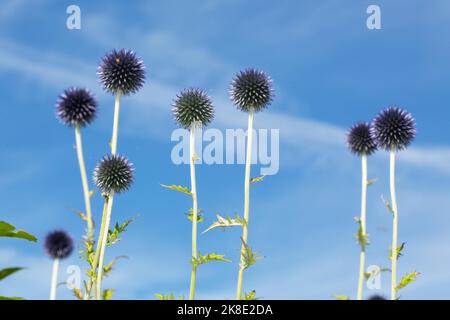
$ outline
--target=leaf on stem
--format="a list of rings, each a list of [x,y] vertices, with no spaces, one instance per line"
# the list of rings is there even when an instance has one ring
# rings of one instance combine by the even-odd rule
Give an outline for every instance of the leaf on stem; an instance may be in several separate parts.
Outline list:
[[[401,257],[403,255],[403,251],[406,244],[406,242],[403,242],[401,245],[396,248],[396,255],[397,259]],[[392,260],[392,249],[389,256],[389,259]]]
[[[186,194],[192,196],[192,194],[189,188],[179,185],[168,185],[160,184],[162,187],[173,190]]]
[[[393,215],[395,214],[393,209],[389,201],[383,198],[385,197],[381,196],[381,199],[382,201],[385,205],[389,212]]]
[[[73,293],[75,297],[79,300],[83,300],[83,295],[81,289],[79,288],[74,287],[72,290]]]
[[[391,268],[381,267],[377,269],[376,269],[371,272],[366,272],[364,273],[364,277],[367,281],[368,280],[372,277],[378,276],[379,275],[384,272],[391,272]]]
[[[250,179],[250,184],[252,184],[263,181],[266,176],[267,175],[263,175],[253,178]]]
[[[25,300],[24,298],[18,297],[12,297],[0,296],[0,300]]]
[[[242,298],[242,300],[258,300],[261,298],[256,297],[256,292],[257,291],[253,290],[249,292],[244,292],[244,294]]]
[[[18,238],[23,239],[30,241],[36,242],[37,238],[33,235],[29,233],[22,230],[16,230],[16,227],[4,221],[0,221],[0,237]]]
[[[234,217],[229,216],[223,217],[217,214],[217,216],[216,214],[217,220],[204,231],[202,232],[203,234],[208,232],[216,228],[222,228],[223,230],[227,227],[242,226],[244,226],[246,223],[245,219],[236,214],[235,215]]]
[[[23,267],[8,267],[10,268],[5,268],[0,270],[0,280],[2,280],[7,277],[13,274],[14,273],[24,269]]]
[[[120,241],[119,235],[125,231],[130,224],[134,222],[136,218],[132,218],[127,220],[120,225],[117,221],[116,223],[113,230],[108,230],[107,245],[111,245],[115,244]]]
[[[115,257],[111,262],[106,265],[103,266],[103,276],[106,277],[113,268],[116,263],[119,259],[126,259],[129,257],[125,256],[117,256],[119,257]]]
[[[409,274],[408,274],[401,279],[399,283],[396,287],[395,290],[398,291],[402,289],[411,283],[415,281],[420,274],[420,273],[417,272],[415,271]]]
[[[358,225],[358,230],[356,235],[357,241],[360,246],[362,251],[364,251],[367,245],[369,245],[369,239],[368,234],[365,234],[363,233],[362,224],[360,217],[356,217],[354,218]]]
[[[174,294],[172,293],[168,293],[170,294],[155,294],[156,298],[160,300],[177,300]],[[184,300],[184,297],[182,296],[180,296],[178,300]]]
[[[242,254],[241,268],[244,270],[248,268],[263,258],[263,257],[253,251],[250,246],[249,247],[241,237],[241,239],[244,247],[243,256]]]
[[[214,261],[230,262],[232,261],[227,259],[226,260],[225,255],[221,254],[212,253],[204,255],[203,255],[199,253],[197,258],[195,258],[193,257],[191,261],[192,264],[195,268],[199,266],[200,265]]]
[[[202,222],[204,221],[203,212],[204,214],[203,210],[199,209],[197,213],[197,222]],[[194,216],[192,207],[191,209],[190,207],[189,212],[185,213],[190,221],[193,221],[193,216]]]
[[[105,300],[111,300],[113,294],[115,290],[113,289],[105,289],[102,294],[102,299]]]

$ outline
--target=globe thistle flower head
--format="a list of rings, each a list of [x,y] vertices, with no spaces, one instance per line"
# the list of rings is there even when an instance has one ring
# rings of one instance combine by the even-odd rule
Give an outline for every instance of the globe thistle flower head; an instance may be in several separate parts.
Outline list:
[[[373,138],[377,143],[380,148],[387,150],[401,150],[407,148],[415,137],[416,133],[416,126],[414,118],[410,113],[403,109],[395,107],[391,107],[381,111],[373,121],[371,128],[371,133]]]
[[[246,70],[239,72],[234,78],[231,83],[230,92],[230,97],[232,101],[241,111],[248,112],[257,112],[269,106],[272,101],[274,93],[273,91],[271,78],[264,72],[256,69],[246,69]]]
[[[56,259],[63,259],[67,257],[72,253],[73,249],[73,241],[70,235],[66,232],[62,230],[54,230],[56,231],[49,232],[45,238],[44,248],[47,253],[51,258]]]
[[[373,295],[372,295],[366,300],[387,300],[383,295],[375,294]]]
[[[97,71],[99,79],[106,91],[115,94],[120,93],[124,95],[127,95],[135,93],[143,86],[145,79],[145,67],[142,60],[136,56],[135,52],[130,50],[122,49],[118,51],[114,49],[103,57]]]
[[[370,125],[366,123],[358,123],[351,127],[347,134],[347,143],[349,148],[351,152],[360,156],[365,155],[370,155],[374,153],[377,149],[376,143],[373,139],[370,132]]]
[[[190,128],[193,126],[197,126],[202,127],[208,125],[212,120],[214,116],[214,110],[211,99],[203,90],[195,88],[185,89],[179,93],[174,101],[172,110],[176,121],[182,128]]]
[[[72,127],[78,126],[83,127],[91,123],[95,118],[97,110],[98,104],[94,96],[89,90],[81,88],[71,87],[73,88],[66,89],[58,98],[56,105],[56,113],[61,122],[66,125]]]
[[[132,163],[130,162],[124,157],[120,155],[106,155],[98,163],[94,171],[94,181],[98,188],[103,192],[108,194],[112,192],[116,193],[120,193],[129,189],[133,181],[133,175],[134,169]]]

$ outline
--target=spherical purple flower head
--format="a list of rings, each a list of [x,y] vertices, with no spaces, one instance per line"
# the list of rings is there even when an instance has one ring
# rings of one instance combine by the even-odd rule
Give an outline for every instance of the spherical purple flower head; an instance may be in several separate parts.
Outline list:
[[[145,79],[145,67],[142,60],[136,56],[135,52],[130,50],[122,49],[118,51],[114,49],[103,57],[97,72],[99,79],[106,91],[116,95],[119,92],[124,95],[128,95],[136,92],[143,86]]]
[[[390,107],[380,112],[373,121],[371,128],[371,134],[379,147],[386,150],[401,150],[406,148],[412,141],[415,137],[416,133],[416,126],[415,121],[411,114],[405,110],[394,107]]]
[[[81,88],[71,87],[73,88],[66,89],[58,98],[56,106],[56,113],[61,122],[71,127],[79,126],[83,127],[91,123],[95,118],[97,110],[98,104],[94,96],[89,90]]]
[[[256,69],[246,69],[246,70],[239,72],[234,78],[231,83],[230,92],[230,97],[232,101],[241,111],[248,112],[257,112],[269,106],[273,98],[274,93],[273,91],[271,78],[264,72]]]
[[[67,257],[72,253],[73,249],[73,241],[70,235],[66,232],[62,230],[56,230],[51,232],[46,235],[44,246],[47,253],[51,258],[56,259],[63,259]]]
[[[384,296],[377,294],[375,294],[371,296],[366,300],[387,300]]]
[[[195,88],[185,89],[179,93],[174,101],[172,110],[176,121],[182,128],[191,128],[193,125],[201,127],[208,125],[212,120],[214,116],[214,110],[211,99],[203,90]]]
[[[98,163],[94,171],[94,181],[98,188],[103,192],[108,194],[112,192],[119,193],[128,190],[133,181],[133,173],[134,171],[133,164],[124,157],[120,155],[106,155]]]
[[[358,123],[351,127],[347,134],[347,143],[350,150],[354,153],[360,156],[365,155],[371,155],[377,150],[377,146],[370,133],[370,125],[366,123]]]

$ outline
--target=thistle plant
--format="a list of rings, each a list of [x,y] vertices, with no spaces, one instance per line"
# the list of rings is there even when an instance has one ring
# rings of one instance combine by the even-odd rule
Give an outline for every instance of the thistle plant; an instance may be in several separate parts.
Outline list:
[[[103,269],[103,259],[109,227],[112,209],[114,194],[123,190],[117,188],[118,185],[125,185],[132,182],[127,180],[118,172],[130,164],[125,162],[123,157],[115,157],[117,150],[118,135],[121,95],[127,95],[134,94],[144,85],[145,79],[145,67],[142,60],[131,50],[122,49],[120,50],[113,50],[104,56],[98,68],[97,73],[104,90],[111,94],[115,95],[115,99],[114,116],[112,134],[110,145],[112,157],[104,158],[99,164],[96,169],[95,178],[96,183],[104,192],[105,203],[102,218],[102,223],[97,244],[94,260],[99,259],[98,265],[96,291],[96,298],[100,300],[101,294],[101,285]],[[99,175],[103,169],[108,170],[109,176],[105,176]],[[106,178],[110,177],[112,180]]]
[[[358,282],[357,299],[359,300],[363,300],[363,287],[365,276],[365,249],[369,242],[366,230],[366,201],[367,187],[369,184],[367,173],[367,157],[375,152],[377,148],[376,144],[370,133],[370,126],[366,123],[358,123],[351,127],[347,135],[347,141],[350,151],[361,158],[362,177],[361,192],[361,209],[360,216],[357,220],[359,225],[357,237],[361,249],[360,256],[360,262]]]
[[[197,244],[197,226],[199,218],[199,213],[197,193],[195,163],[198,157],[195,153],[195,135],[196,129],[206,126],[212,121],[214,115],[214,111],[211,99],[203,90],[194,88],[181,91],[177,96],[173,105],[173,112],[175,120],[181,127],[189,130],[190,134],[189,152],[190,168],[191,189],[189,192],[192,198],[192,208],[191,212],[192,222],[192,246],[191,273],[189,299],[191,300],[195,299],[196,279],[197,270],[199,263]]]
[[[86,89],[73,87],[64,91],[58,98],[56,106],[56,114],[62,123],[70,127],[74,128],[75,132],[76,149],[82,183],[85,206],[85,215],[82,216],[87,223],[87,234],[86,239],[87,245],[92,245],[94,233],[94,225],[91,207],[91,197],[92,193],[89,188],[83,152],[83,149],[81,133],[81,128],[87,126],[95,119],[98,107],[98,103],[92,93]]]
[[[403,246],[398,246],[398,211],[396,195],[395,180],[395,167],[396,153],[407,148],[415,137],[416,131],[416,125],[413,116],[405,110],[395,107],[391,107],[381,111],[373,121],[371,128],[371,135],[377,143],[378,147],[389,152],[390,156],[390,186],[391,202],[388,207],[393,216],[393,228],[391,252],[390,256],[391,260],[391,300],[397,300],[397,291],[407,282],[411,279],[415,279],[417,273],[415,272],[405,277],[397,285],[397,261]]]
[[[231,82],[230,95],[231,100],[239,110],[248,113],[248,122],[246,160],[244,186],[244,222],[242,225],[242,241],[240,262],[238,275],[236,299],[241,300],[242,296],[243,275],[244,271],[249,265],[249,255],[254,255],[251,249],[248,245],[248,229],[250,205],[251,161],[252,151],[253,129],[254,114],[268,107],[272,101],[273,95],[272,80],[265,72],[253,69],[247,69],[238,73]]]
[[[51,278],[50,300],[55,300],[56,298],[57,276],[58,278],[59,261],[68,257],[72,253],[73,249],[73,241],[69,234],[62,230],[56,230],[47,234],[44,245],[45,250],[49,257],[53,259],[52,277]]]
[[[111,216],[114,194],[123,192],[129,189],[133,181],[133,173],[134,169],[132,163],[130,162],[124,157],[120,155],[106,155],[98,163],[94,171],[94,180],[97,187],[101,190],[105,200],[104,206],[104,210],[97,247],[94,258],[94,265],[98,265],[98,270],[96,278],[96,299],[100,301],[101,295],[101,286],[104,270],[103,262],[104,263],[105,248],[108,243],[109,228]]]

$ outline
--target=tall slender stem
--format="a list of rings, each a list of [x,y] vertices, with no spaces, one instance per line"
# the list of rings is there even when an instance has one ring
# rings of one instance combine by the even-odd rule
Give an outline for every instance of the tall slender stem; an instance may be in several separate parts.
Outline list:
[[[94,234],[94,225],[92,215],[90,196],[90,192],[88,182],[83,154],[83,150],[81,134],[79,124],[75,128],[76,147],[78,160],[79,164],[83,190],[85,206],[86,213],[87,227],[87,241],[92,243]]]
[[[99,300],[101,299],[101,288],[103,273],[103,268],[105,252],[106,245],[109,227],[111,216],[113,201],[113,192],[105,198],[105,203],[107,208],[104,222],[105,222],[103,230],[102,238],[98,240],[100,240],[100,248],[97,277],[96,286],[96,299]]]
[[[111,142],[111,152],[114,156],[116,154],[117,150],[118,131],[119,125],[120,105],[121,92],[120,91],[116,93],[115,100],[114,118],[113,125],[113,130]]]
[[[362,186],[361,199],[361,210],[360,219],[362,236],[365,238],[366,236],[366,198],[368,181],[367,180],[367,155],[362,155],[361,159],[362,169],[362,183],[361,188]],[[365,275],[365,247],[363,243],[361,246],[360,259],[360,263],[359,276],[357,297],[358,301],[363,299],[363,290]]]
[[[103,215],[102,220],[104,220],[104,224],[102,228],[103,231],[100,233],[99,238],[98,245],[100,245],[95,252],[99,251],[99,258],[97,274],[96,285],[96,299],[99,300],[101,299],[101,287],[103,272],[103,267],[105,251],[106,243],[108,234],[112,211],[113,200],[114,196],[114,192],[110,192],[105,198],[106,211]],[[119,125],[120,105],[121,92],[117,91],[115,98],[115,105],[114,112],[113,129],[112,136],[110,144],[111,150],[111,154],[114,155],[117,153],[117,146]]]
[[[396,300],[396,296],[397,290],[396,291],[397,281],[397,251],[398,219],[398,212],[396,196],[395,183],[395,151],[393,148],[390,152],[390,185],[391,201],[393,217],[393,232],[391,254],[391,264],[392,262],[391,271],[391,300]]]
[[[57,257],[55,260],[54,258],[53,264],[51,280],[50,299],[51,300],[55,300],[56,298],[56,293],[57,281],[59,265],[59,260]]]
[[[192,222],[192,259],[197,259],[197,231],[198,209],[196,183],[195,160],[196,162],[195,145],[195,123],[190,129],[190,165],[191,187],[191,191],[193,203]],[[196,275],[197,267],[193,262],[192,267],[190,285],[190,290],[189,299],[193,300],[195,296],[196,279]]]
[[[239,268],[236,298],[239,301],[242,297],[242,292],[244,265],[244,258],[248,237],[248,224],[249,220],[250,198],[250,182],[251,160],[252,152],[253,130],[253,123],[254,113],[250,111],[248,119],[247,144],[245,176],[244,187],[244,219],[245,223],[242,227],[243,231],[242,236],[242,241],[240,263]]]

